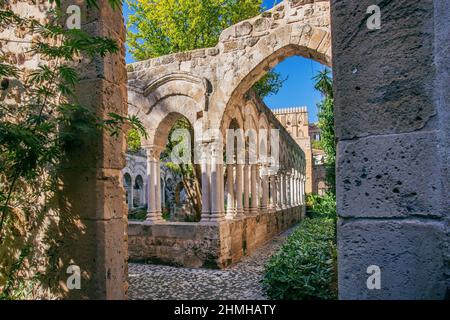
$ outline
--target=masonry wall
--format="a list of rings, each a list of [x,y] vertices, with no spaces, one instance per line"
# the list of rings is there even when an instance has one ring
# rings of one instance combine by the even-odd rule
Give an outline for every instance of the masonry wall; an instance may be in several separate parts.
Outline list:
[[[159,224],[147,224],[143,222],[134,222],[130,221],[128,231],[129,248],[128,248],[130,260],[142,262],[146,261],[190,267],[224,268],[239,261],[242,257],[251,253],[276,235],[298,223],[305,214],[305,206],[247,216],[242,219],[223,221],[219,224],[197,223],[186,223],[170,222]]]
[[[369,0],[354,0],[344,1],[332,0],[333,60],[336,132],[338,140],[337,175],[339,282],[339,293],[341,299],[442,299],[449,295],[449,198],[449,136],[450,98],[448,87],[450,80],[449,64],[450,58],[450,2],[443,0],[375,1]],[[380,5],[382,26],[380,30],[370,30],[366,27],[367,9],[372,4]],[[371,264],[381,268],[381,290],[369,290],[366,284],[368,276],[367,269]]]

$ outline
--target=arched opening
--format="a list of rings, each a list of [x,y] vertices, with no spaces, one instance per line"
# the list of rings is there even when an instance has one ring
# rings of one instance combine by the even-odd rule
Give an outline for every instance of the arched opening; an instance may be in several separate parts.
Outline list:
[[[132,209],[133,207],[133,196],[132,179],[130,174],[129,173],[125,173],[123,177],[123,183],[126,195],[126,204],[127,204],[129,209]]]
[[[177,113],[170,113],[160,124],[156,132],[154,141],[159,147],[165,143],[159,158],[161,168],[170,178],[162,181],[161,199],[164,219],[170,221],[199,222],[202,208],[201,195],[200,169],[198,165],[194,163],[194,129],[190,121],[184,115]]]
[[[135,179],[133,190],[133,207],[139,208],[143,206],[144,204],[143,196],[144,194],[144,183],[143,179],[141,175],[137,175]]]

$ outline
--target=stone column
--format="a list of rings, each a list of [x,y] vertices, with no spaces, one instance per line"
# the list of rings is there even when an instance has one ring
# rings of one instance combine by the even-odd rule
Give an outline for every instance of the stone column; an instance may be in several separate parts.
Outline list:
[[[250,209],[251,214],[257,214],[258,212],[258,202],[259,196],[257,192],[257,181],[259,178],[259,174],[258,165],[256,164],[252,164],[251,167],[251,211]]]
[[[277,184],[277,176],[273,174],[270,177],[270,187],[271,193],[270,191],[271,197],[270,208],[274,210],[276,210],[277,206]]]
[[[244,202],[243,207],[244,205],[244,214],[248,214],[250,210],[250,174],[249,176],[250,170],[250,166],[251,165],[245,164],[243,168],[243,174],[244,194]]]
[[[289,195],[288,191],[289,185],[289,178],[288,173],[285,172],[284,175],[284,207],[287,208],[289,207],[289,200],[288,195]]]
[[[201,151],[202,152],[201,159],[201,171],[202,193],[202,213],[201,222],[209,221],[211,212],[210,197],[210,187],[211,171],[211,167],[209,161],[209,150],[207,146],[204,146]]]
[[[286,178],[286,207],[289,208],[291,207],[291,175],[290,171],[288,171],[285,176]]]
[[[235,196],[236,202],[236,218],[241,218],[244,216],[243,197],[243,183],[242,179],[243,171],[243,166],[245,165],[240,164],[236,164],[236,192]]]
[[[163,221],[161,211],[160,183],[160,169],[159,158],[160,152],[158,148],[152,147],[146,148],[147,154],[147,170],[149,185],[149,198],[147,220],[148,223],[159,223]]]
[[[129,189],[129,208],[132,209],[134,208],[134,200],[133,202],[134,196],[134,184],[135,182],[133,177],[131,177],[131,185]]]
[[[224,218],[224,195],[223,170],[222,155],[221,151],[216,150],[216,151],[212,150],[211,167],[211,181],[210,185],[211,207],[211,215],[210,222],[221,222]]]
[[[277,210],[281,210],[282,208],[282,176],[281,172],[278,172],[277,181],[277,199],[276,206]]]
[[[262,199],[261,204],[260,206],[261,210],[266,210],[268,209],[269,199],[269,182],[268,169],[266,165],[262,165],[261,168],[261,179]]]
[[[226,218],[229,219],[233,219],[233,218],[236,213],[235,201],[234,190],[235,186],[234,171],[235,165],[233,164],[227,164],[227,207]]]

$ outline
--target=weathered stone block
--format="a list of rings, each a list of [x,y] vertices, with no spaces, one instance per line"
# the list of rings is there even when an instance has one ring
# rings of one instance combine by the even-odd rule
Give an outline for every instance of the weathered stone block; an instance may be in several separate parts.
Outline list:
[[[389,220],[369,221],[353,221],[345,222],[341,220],[338,226],[339,278],[340,299],[444,299],[446,292],[446,285],[444,277],[444,262],[442,254],[442,246],[446,241],[444,229],[440,223],[415,220],[409,220],[393,221]],[[369,266],[378,266],[381,270],[381,289],[369,290],[367,286],[367,280],[370,275],[366,273]]]
[[[337,169],[337,174],[339,178],[337,182],[337,196],[339,215],[347,217],[402,217],[414,215],[440,217],[447,213],[440,187],[444,182],[440,166],[435,165],[440,162],[438,150],[438,140],[435,132],[424,132],[399,135],[391,135],[367,137],[354,141],[341,141],[338,146]]]
[[[412,0],[408,1],[392,1],[384,3],[381,9],[382,25],[380,30],[369,30],[366,24],[367,15],[366,11],[369,6],[374,4],[372,0],[350,1],[336,1],[332,2],[334,79],[338,79],[334,86],[336,108],[335,113],[335,120],[337,124],[336,133],[340,139],[348,139],[374,134],[382,134],[410,132],[426,127],[430,129],[437,127],[433,119],[436,113],[433,101],[433,79],[436,71],[433,58],[433,10],[433,1]]]

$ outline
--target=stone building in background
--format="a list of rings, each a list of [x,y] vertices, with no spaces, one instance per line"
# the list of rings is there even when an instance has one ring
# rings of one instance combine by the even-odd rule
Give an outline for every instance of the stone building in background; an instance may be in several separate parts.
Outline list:
[[[306,163],[306,193],[312,193],[322,195],[324,195],[327,189],[325,178],[325,171],[324,160],[325,154],[323,150],[316,148],[317,144],[315,141],[320,142],[320,130],[316,124],[309,124],[307,107],[292,107],[290,108],[280,108],[273,110],[274,113],[277,118],[290,134],[305,153]]]

